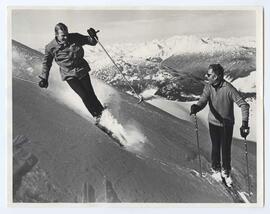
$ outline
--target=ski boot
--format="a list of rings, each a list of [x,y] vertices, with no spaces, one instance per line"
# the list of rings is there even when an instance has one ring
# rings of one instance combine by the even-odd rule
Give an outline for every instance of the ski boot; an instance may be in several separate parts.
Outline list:
[[[223,169],[221,173],[222,178],[227,186],[230,187],[232,187],[232,182],[231,173],[228,171]]]
[[[104,107],[101,113],[94,117],[95,119],[95,125],[98,125],[100,122],[102,115],[105,109],[106,110],[108,108],[107,105],[104,105]]]
[[[94,117],[95,119],[95,125],[98,125],[100,123],[101,115],[99,116]]]
[[[217,170],[211,169],[211,173],[213,173],[211,175],[213,179],[214,179],[218,182],[222,182],[222,179],[220,170]]]

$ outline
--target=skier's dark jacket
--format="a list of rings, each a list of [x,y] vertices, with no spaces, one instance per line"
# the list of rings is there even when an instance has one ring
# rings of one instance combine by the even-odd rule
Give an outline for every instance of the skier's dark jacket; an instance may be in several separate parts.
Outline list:
[[[97,44],[97,41],[88,36],[85,36],[78,33],[69,33],[68,36],[68,41],[66,45],[59,44],[56,38],[49,43],[45,47],[45,55],[43,61],[42,72],[40,78],[48,80],[50,70],[52,65],[53,59],[55,59],[55,61],[60,67],[60,72],[62,80],[67,80],[76,77],[80,79],[86,75],[91,70],[87,62],[84,58],[84,51],[82,46],[87,44],[93,46]]]
[[[237,90],[227,81],[223,80],[219,86],[215,88],[211,85],[206,85],[200,98],[197,104],[202,110],[206,105],[208,101],[210,109],[208,116],[208,121],[212,124],[218,126],[223,126],[223,123],[234,125],[234,102],[241,108],[242,114],[242,120],[248,122],[249,116],[249,104],[242,98]]]

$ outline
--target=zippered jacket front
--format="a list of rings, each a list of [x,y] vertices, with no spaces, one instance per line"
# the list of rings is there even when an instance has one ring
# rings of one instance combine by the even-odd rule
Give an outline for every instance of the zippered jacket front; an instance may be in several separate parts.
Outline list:
[[[82,46],[87,44],[93,46],[97,44],[97,41],[91,37],[82,35],[78,33],[69,33],[68,36],[68,40],[66,44],[62,44],[58,43],[57,38],[53,39],[50,43],[46,45],[45,50],[45,54],[42,65],[42,72],[40,78],[48,80],[50,71],[52,65],[53,59],[59,65],[61,77],[63,81],[76,77],[79,79],[83,78],[87,73],[91,70],[89,65],[84,58],[84,51]]]

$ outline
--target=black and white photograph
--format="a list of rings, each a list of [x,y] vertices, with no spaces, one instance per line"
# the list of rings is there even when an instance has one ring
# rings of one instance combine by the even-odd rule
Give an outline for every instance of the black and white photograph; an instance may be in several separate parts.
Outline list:
[[[141,7],[29,7],[9,6],[8,11],[8,102],[10,119],[8,129],[8,199],[11,206],[37,205],[42,204],[53,205],[68,203],[80,206],[149,205],[173,205],[177,206],[193,204],[261,207],[264,199],[263,126],[263,9],[259,7]]]

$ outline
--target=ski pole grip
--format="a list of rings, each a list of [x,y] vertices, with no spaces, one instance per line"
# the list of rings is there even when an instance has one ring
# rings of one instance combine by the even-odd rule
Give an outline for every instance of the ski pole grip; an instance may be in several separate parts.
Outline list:
[[[86,30],[88,31],[87,32],[90,37],[97,39],[97,33],[101,31],[97,30],[93,29],[95,28],[90,28]]]

